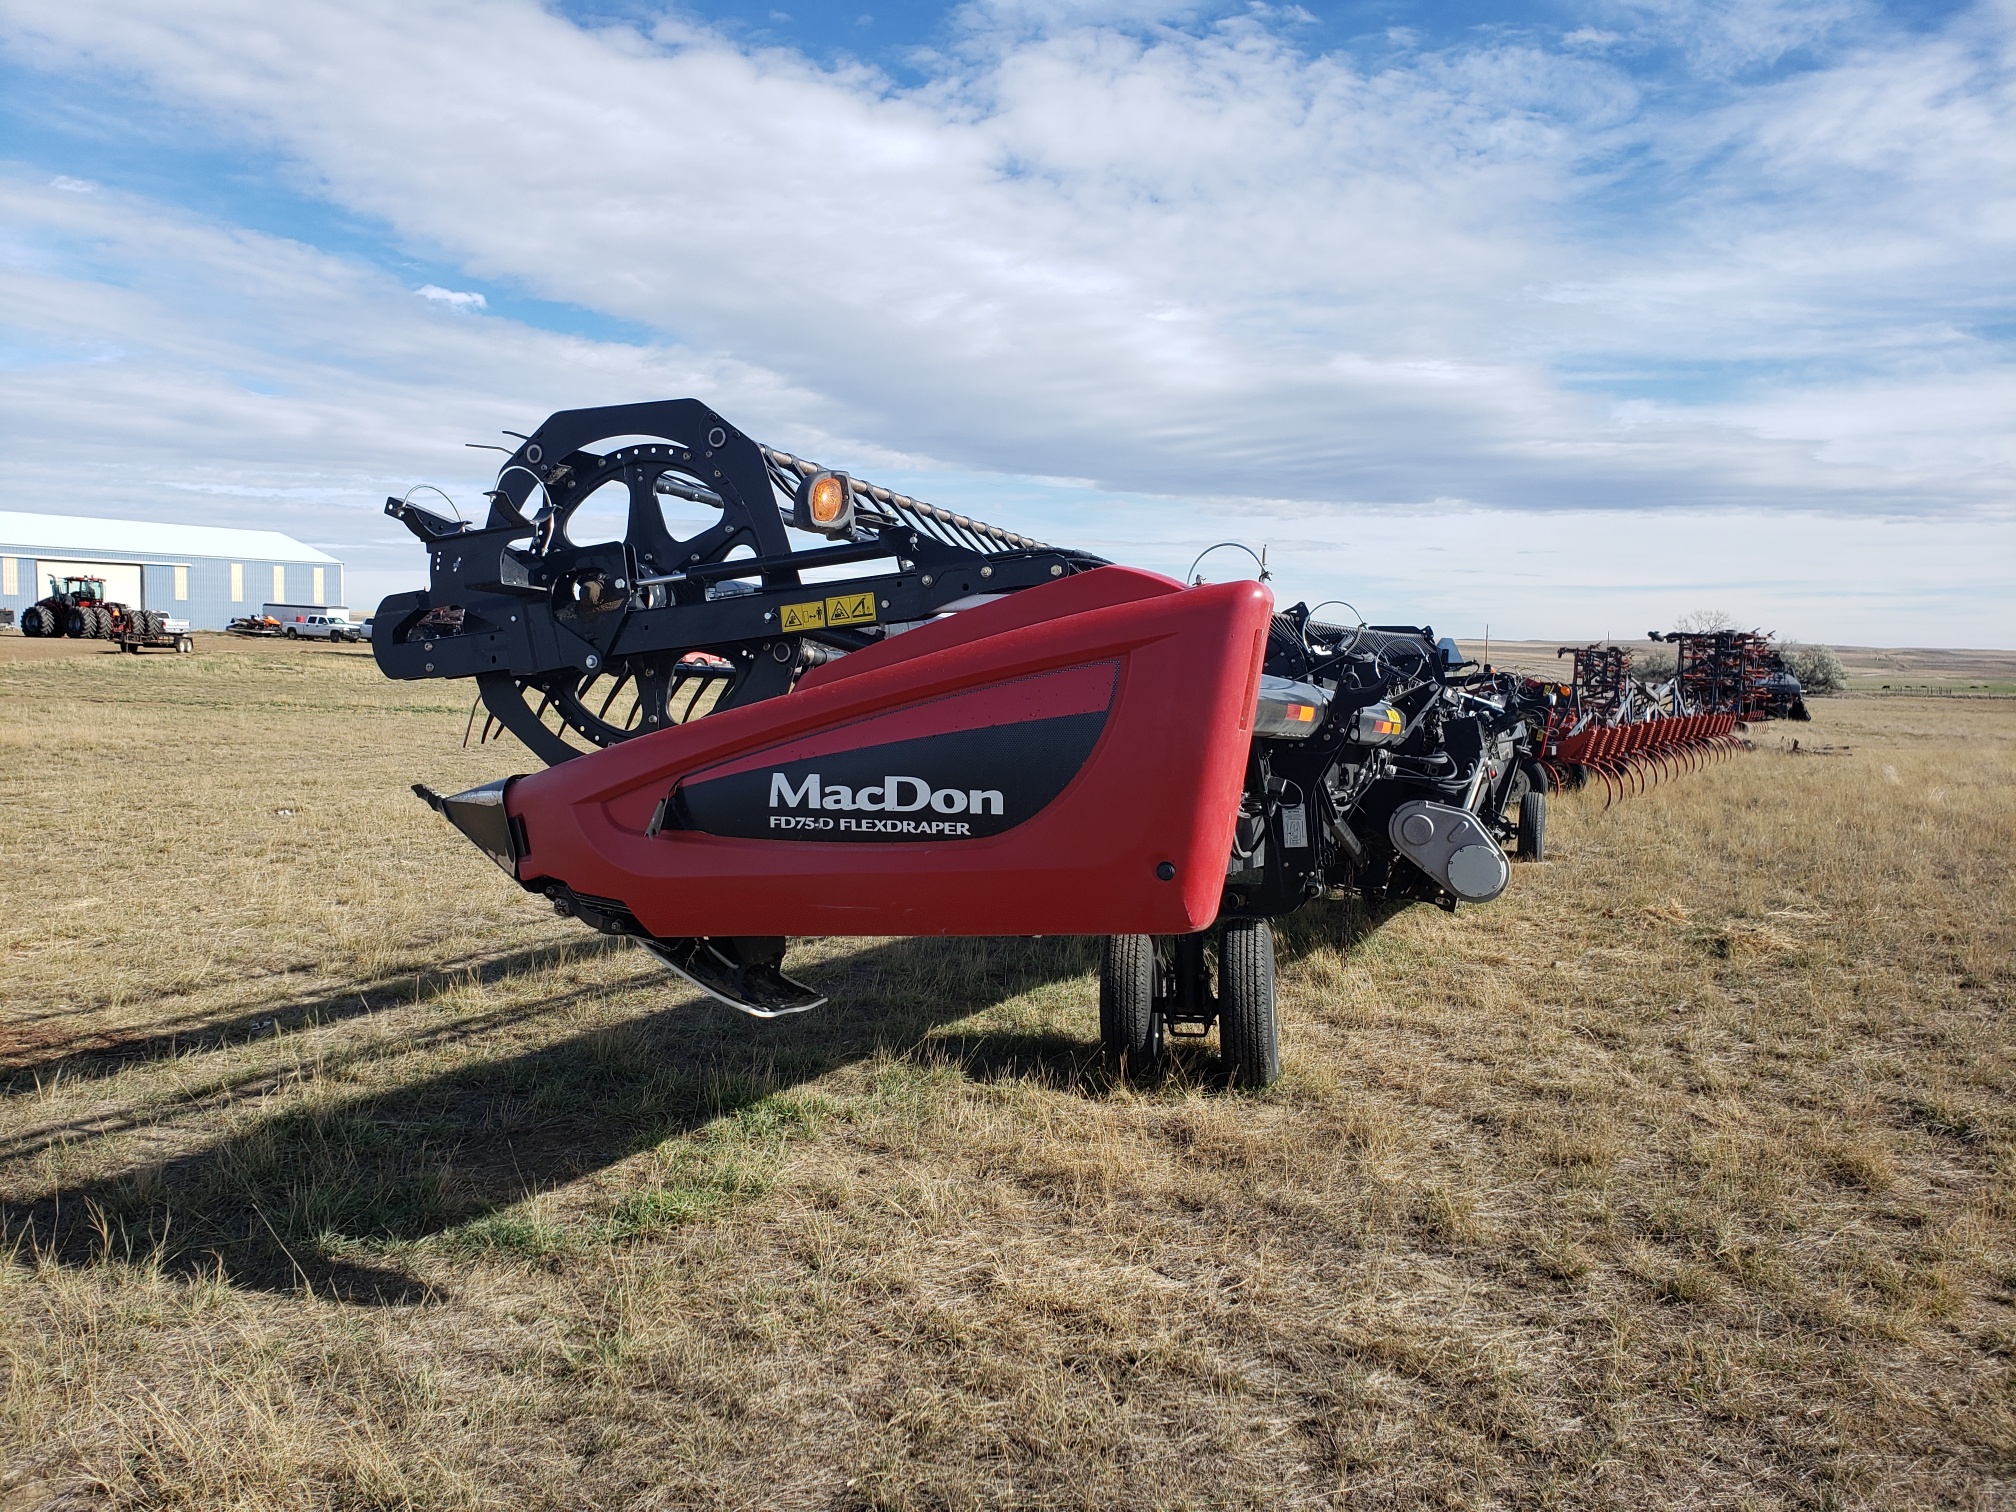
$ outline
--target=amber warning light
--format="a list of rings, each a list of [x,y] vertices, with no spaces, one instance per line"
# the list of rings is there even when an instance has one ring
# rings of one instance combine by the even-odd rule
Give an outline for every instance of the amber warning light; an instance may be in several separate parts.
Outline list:
[[[836,537],[851,537],[854,521],[854,504],[850,479],[843,473],[822,471],[813,474],[801,483],[795,497],[792,523],[797,528]]]

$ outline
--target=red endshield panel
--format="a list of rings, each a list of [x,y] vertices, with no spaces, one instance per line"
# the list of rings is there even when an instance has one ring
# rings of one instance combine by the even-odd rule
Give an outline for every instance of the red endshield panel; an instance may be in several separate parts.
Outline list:
[[[621,900],[655,935],[1172,934],[1204,928],[1216,916],[1250,740],[1251,690],[1272,602],[1264,586],[1246,582],[1191,589],[1156,575],[1109,567],[1063,579],[892,639],[804,678],[795,692],[611,747],[514,782],[507,801],[527,840],[520,879],[553,878],[586,895]]]

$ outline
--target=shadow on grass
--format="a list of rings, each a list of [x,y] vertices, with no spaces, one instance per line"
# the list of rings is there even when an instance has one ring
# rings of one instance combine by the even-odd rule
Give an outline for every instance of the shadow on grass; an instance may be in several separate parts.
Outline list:
[[[475,956],[278,1004],[266,1003],[226,1017],[171,1020],[170,1026],[141,1034],[102,1029],[81,1033],[37,1026],[73,1022],[76,1013],[12,1015],[0,1033],[0,1095],[14,1095],[54,1078],[73,1080],[107,1077],[137,1064],[222,1048],[267,1034],[335,1023],[467,986],[490,984],[565,961],[606,953],[615,942],[593,937],[493,956]]]
[[[152,1257],[171,1275],[216,1275],[238,1286],[313,1293],[376,1306],[427,1301],[431,1289],[400,1269],[388,1250],[469,1223],[735,1114],[840,1067],[885,1052],[948,1065],[977,1080],[1025,1079],[1098,1096],[1109,1086],[1095,1044],[1052,1031],[935,1035],[934,1030],[1032,990],[1097,970],[1097,940],[1058,938],[1041,940],[900,940],[814,964],[801,972],[832,999],[821,1011],[763,1023],[688,997],[673,1008],[600,1028],[520,1055],[471,1064],[365,1097],[284,1109],[210,1147],[112,1177],[0,1204],[0,1246],[74,1266]],[[1284,962],[1323,947],[1351,949],[1397,909],[1316,903],[1284,922],[1278,934]],[[545,997],[445,1031],[462,1037],[550,1011],[575,994]],[[1177,1046],[1175,1074],[1186,1081],[1208,1080],[1212,1056],[1200,1045]],[[532,952],[494,965],[499,976],[548,964]],[[82,1139],[115,1131],[103,1122],[74,1131]],[[135,1127],[159,1114],[131,1114],[121,1121]]]
[[[473,1064],[352,1100],[286,1108],[215,1144],[158,1164],[0,1204],[0,1248],[76,1267],[123,1259],[156,1260],[170,1275],[217,1275],[237,1286],[313,1293],[378,1305],[428,1301],[431,1290],[401,1270],[386,1248],[425,1239],[606,1167],[878,1052],[906,1053],[939,1026],[1096,966],[1096,951],[1083,940],[904,940],[812,965],[801,973],[832,996],[826,1009],[766,1023],[684,994],[678,1006],[585,1033],[523,1054]],[[549,997],[510,1013],[549,1012],[560,1000]]]

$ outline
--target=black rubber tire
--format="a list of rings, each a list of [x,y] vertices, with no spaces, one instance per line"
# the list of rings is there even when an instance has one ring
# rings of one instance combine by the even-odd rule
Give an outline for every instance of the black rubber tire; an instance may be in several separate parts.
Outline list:
[[[85,609],[78,606],[71,606],[64,615],[63,632],[67,637],[75,639],[86,638],[89,632],[89,619]]]
[[[100,605],[92,609],[93,638],[108,640],[113,637],[113,620],[111,612]]]
[[[1268,1086],[1281,1075],[1275,983],[1275,955],[1271,923],[1266,920],[1234,920],[1225,926],[1219,948],[1219,1016],[1221,1056],[1232,1084],[1253,1089]]]
[[[294,639],[298,638],[298,633],[295,627],[289,626],[284,629],[284,634],[286,638]]]
[[[1164,1052],[1163,1024],[1154,1007],[1157,971],[1153,937],[1145,935],[1107,936],[1102,949],[1100,973],[1100,1034],[1107,1070],[1116,1077],[1139,1079],[1151,1077],[1159,1072]]]
[[[21,629],[25,638],[42,638],[45,634],[45,611],[39,604],[28,607],[21,616]]]
[[[182,654],[193,653],[194,648],[193,641],[190,637],[184,636],[178,639],[175,648],[177,652]]]
[[[1546,797],[1544,791],[1530,790],[1521,798],[1517,820],[1517,852],[1520,857],[1531,862],[1545,861]]]

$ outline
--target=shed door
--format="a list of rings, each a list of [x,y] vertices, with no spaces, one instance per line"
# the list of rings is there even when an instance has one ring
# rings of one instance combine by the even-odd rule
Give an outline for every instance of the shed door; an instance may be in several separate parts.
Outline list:
[[[41,558],[37,560],[37,577],[34,596],[39,600],[50,592],[49,577],[84,576],[104,578],[106,600],[134,607],[142,607],[142,572],[139,563],[96,563],[84,561],[63,561]]]

